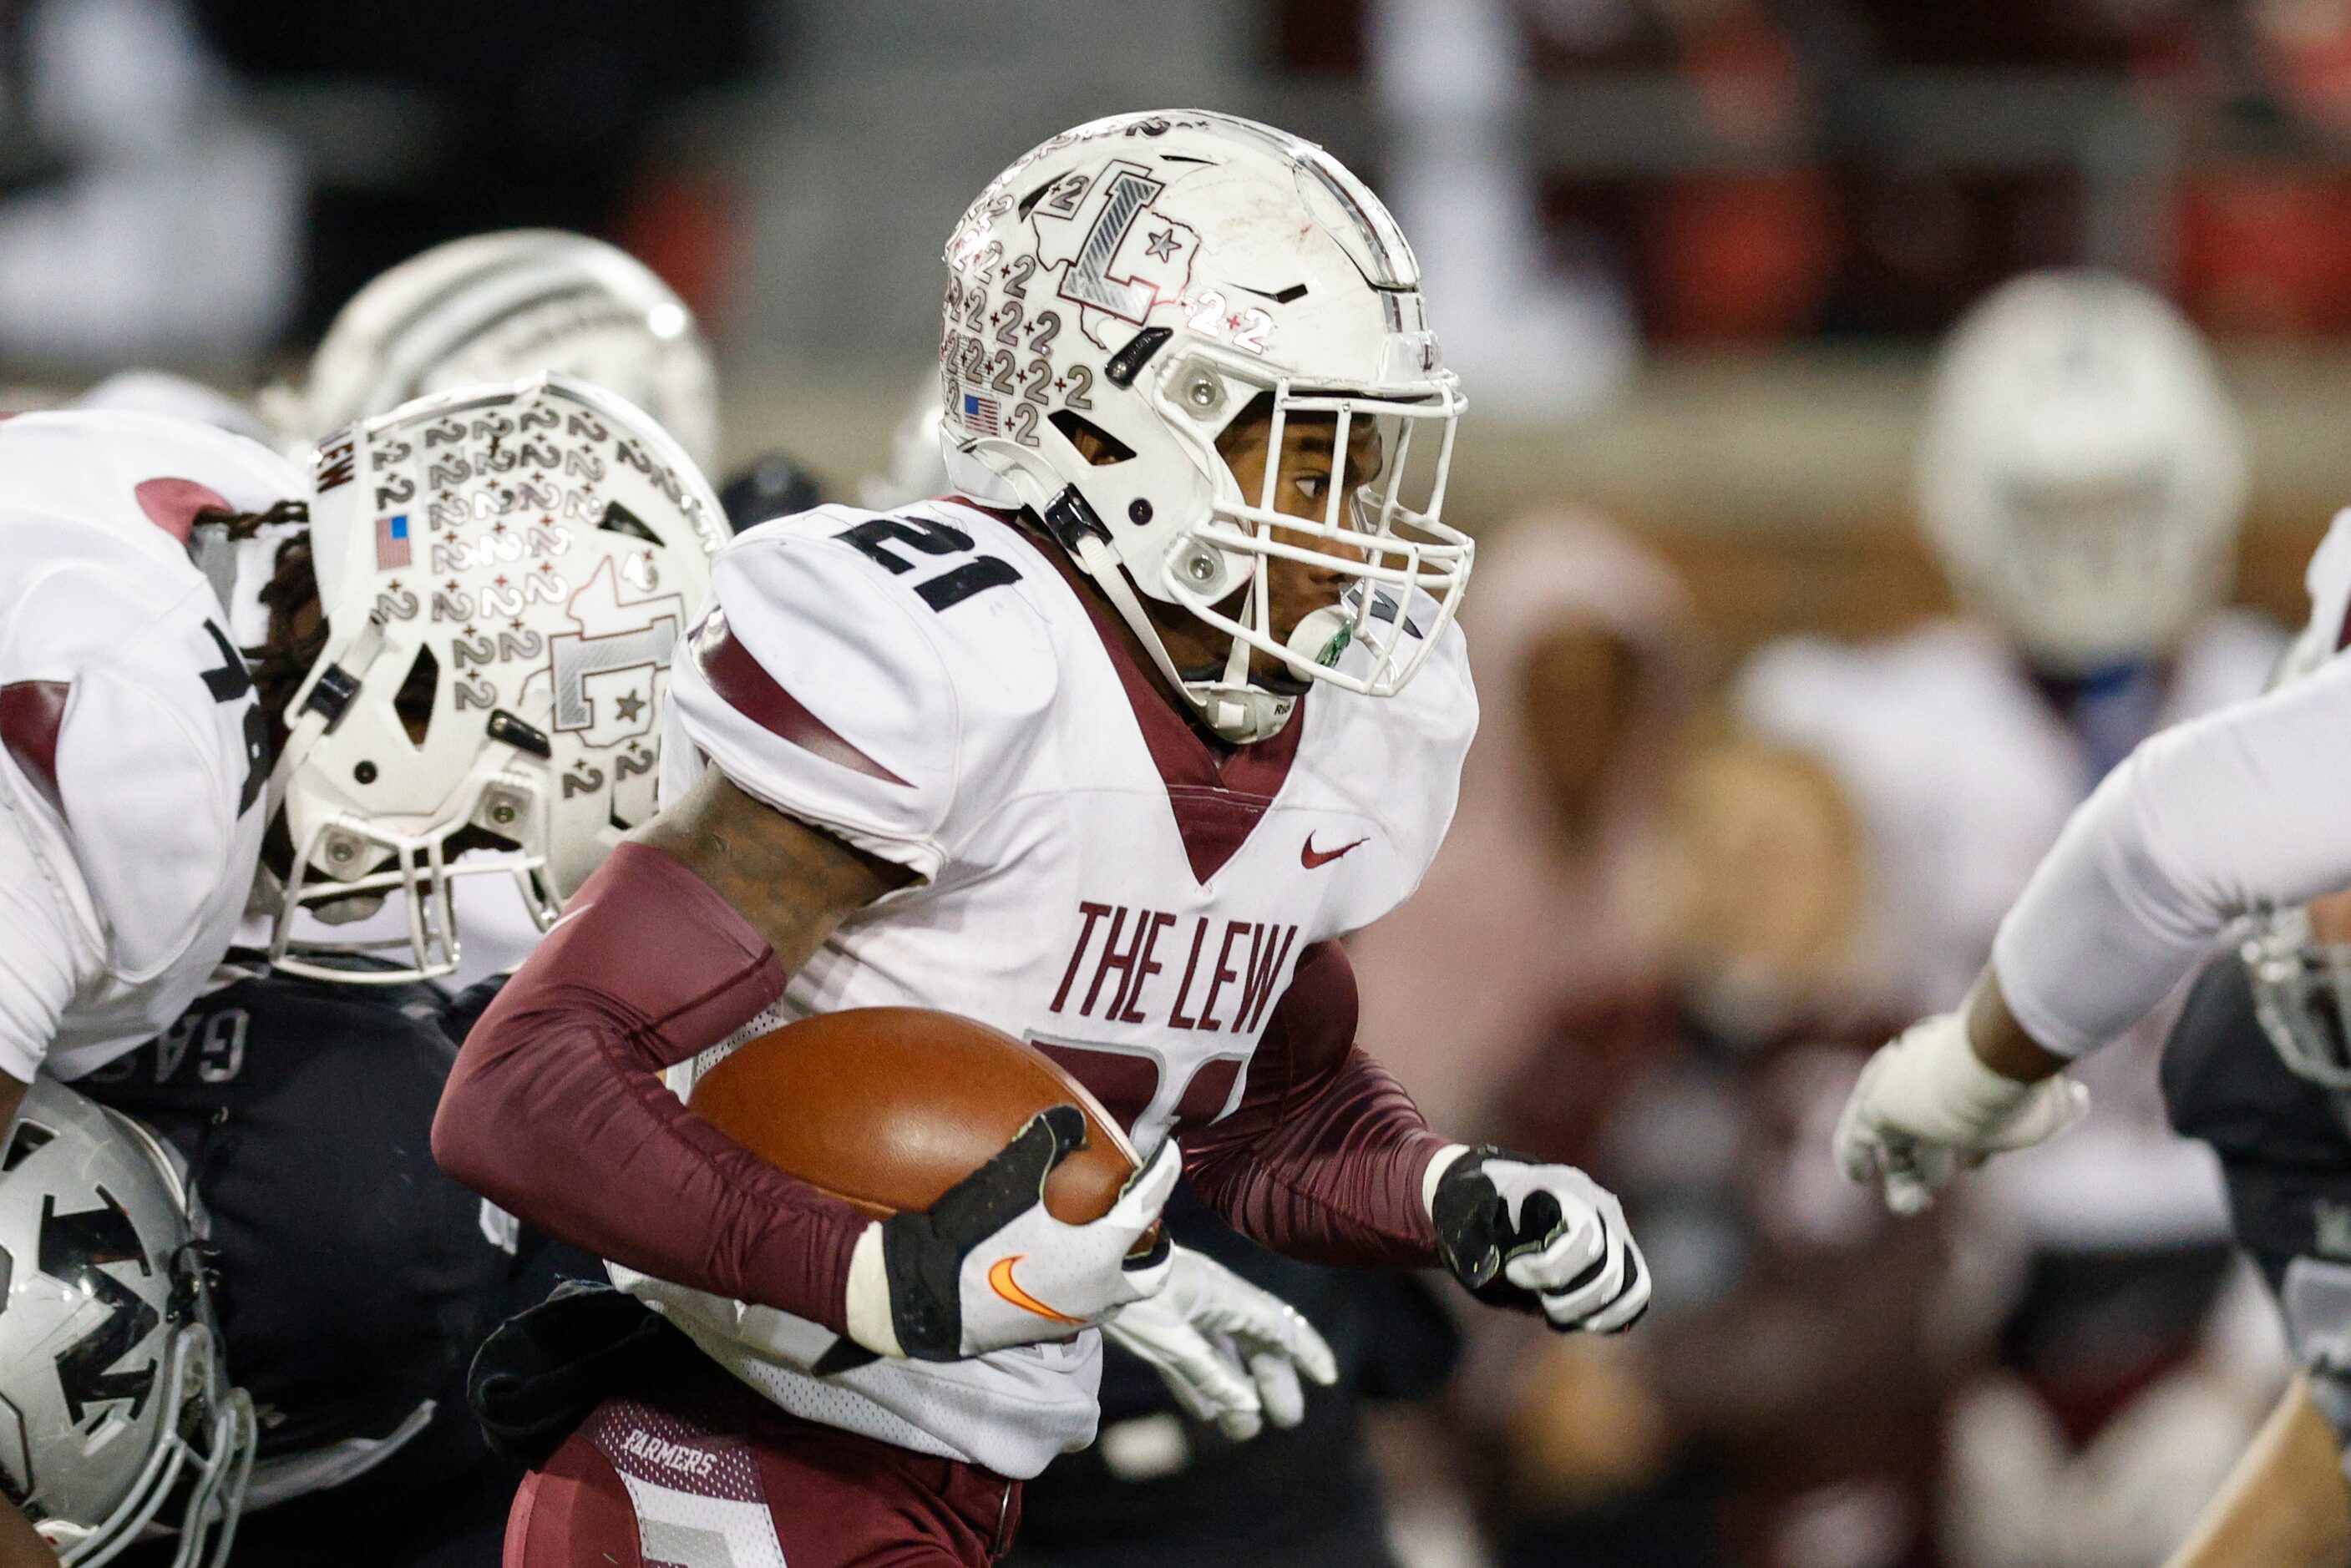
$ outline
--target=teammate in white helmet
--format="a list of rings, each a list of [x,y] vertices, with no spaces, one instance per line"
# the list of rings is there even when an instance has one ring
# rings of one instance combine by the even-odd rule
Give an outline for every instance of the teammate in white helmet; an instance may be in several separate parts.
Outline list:
[[[252,1421],[235,1419],[200,1300],[159,1311],[144,1281],[172,1270],[194,1225],[176,1180],[134,1151],[116,1178],[132,1214],[72,1200],[81,1231],[48,1220],[59,1205],[21,1207],[37,1188],[59,1199],[107,1155],[103,1117],[74,1096],[47,1086],[47,1120],[17,1115],[35,1079],[82,1080],[164,1029],[204,986],[241,919],[262,838],[268,769],[268,728],[217,586],[197,564],[220,535],[298,518],[307,488],[298,472],[259,444],[181,420],[118,411],[21,415],[0,425],[0,1125],[10,1128],[0,1161],[0,1209],[17,1216],[9,1323],[68,1292],[112,1309],[58,1318],[16,1354],[40,1347],[74,1407],[62,1417],[19,1388],[14,1441],[0,1442],[0,1488],[70,1564],[104,1562],[156,1517],[179,1470],[199,1478],[183,1514],[183,1563],[207,1554],[252,1452]],[[57,1140],[69,1152],[44,1161],[38,1150]]]
[[[688,306],[643,263],[604,242],[560,230],[513,230],[468,236],[433,247],[382,273],[340,309],[313,356],[301,388],[272,388],[264,396],[264,410],[294,447],[304,451],[329,433],[428,393],[554,370],[601,385],[648,413],[705,470],[716,458],[718,431],[715,374],[708,348]]]
[[[715,374],[707,345],[685,304],[643,263],[602,241],[559,230],[515,230],[472,235],[430,248],[375,277],[340,309],[309,362],[304,385],[266,389],[260,401],[289,446],[304,452],[336,430],[428,393],[469,384],[504,382],[549,370],[593,382],[651,415],[705,472],[716,457],[718,424]],[[456,882],[475,940],[450,977],[461,986],[513,967],[535,940],[537,920],[495,881],[475,877]],[[396,909],[344,933],[363,941],[401,938]]]
[[[669,652],[708,592],[708,557],[725,535],[716,499],[688,458],[649,417],[599,387],[550,375],[427,397],[329,438],[319,453],[309,527],[270,558],[255,666],[278,742],[257,918],[204,995],[158,1037],[82,1082],[95,1099],[135,1117],[185,1157],[208,1220],[227,1364],[266,1413],[236,1551],[242,1565],[309,1564],[328,1541],[353,1561],[385,1565],[432,1560],[496,1532],[517,1477],[486,1452],[464,1403],[464,1370],[494,1324],[593,1259],[560,1256],[431,1165],[429,1123],[475,995],[450,1002],[431,984],[452,972],[471,933],[457,887],[494,880],[545,922],[627,826],[651,812]],[[382,904],[385,933],[309,919]]]
[[[1215,112],[1116,116],[1052,138],[987,186],[950,237],[940,372],[955,496],[880,514],[836,505],[752,530],[718,558],[713,600],[674,666],[662,814],[617,849],[468,1037],[434,1130],[442,1163],[517,1213],[597,1251],[674,1326],[655,1377],[591,1331],[493,1370],[511,1406],[536,1412],[543,1461],[517,1500],[508,1563],[567,1563],[716,1531],[737,1562],[986,1563],[1011,1540],[1020,1480],[1093,1436],[1100,1325],[1202,1272],[1182,1253],[1128,1258],[1178,1174],[1246,1235],[1310,1260],[1451,1270],[1483,1298],[1569,1329],[1619,1330],[1646,1308],[1650,1282],[1614,1200],[1579,1172],[1446,1142],[1353,1042],[1355,986],[1339,940],[1407,897],[1444,834],[1476,711],[1453,614],[1470,571],[1469,543],[1441,514],[1460,394],[1427,324],[1412,254],[1376,196],[1323,151],[1277,130]],[[1147,1158],[1108,1216],[1081,1227],[1050,1221],[1033,1197],[1071,1140],[1067,1110],[1046,1113],[970,1180],[1012,1219],[955,1203],[874,1224],[716,1136],[673,1094],[730,1044],[806,1012],[888,1002],[945,1008],[1030,1038],[1090,1085]]]

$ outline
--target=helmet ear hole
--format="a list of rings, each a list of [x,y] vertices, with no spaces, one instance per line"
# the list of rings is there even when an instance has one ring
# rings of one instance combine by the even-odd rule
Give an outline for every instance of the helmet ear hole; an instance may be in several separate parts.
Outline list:
[[[430,645],[420,647],[393,700],[394,710],[413,745],[421,749],[427,740],[435,710],[439,681],[439,662]]]
[[[1091,465],[1097,467],[1111,466],[1132,460],[1136,454],[1133,449],[1089,420],[1063,408],[1048,415],[1049,421]]]

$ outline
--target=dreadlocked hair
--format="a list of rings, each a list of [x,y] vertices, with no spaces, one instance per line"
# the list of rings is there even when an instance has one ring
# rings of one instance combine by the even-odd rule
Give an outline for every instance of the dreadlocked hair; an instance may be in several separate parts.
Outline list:
[[[325,647],[329,628],[319,597],[309,535],[306,530],[281,541],[275,553],[271,576],[257,596],[269,613],[267,638],[257,654],[248,652],[246,660],[269,731],[273,757],[282,751],[288,729],[285,716],[294,696]],[[198,524],[221,526],[231,540],[254,539],[265,527],[308,523],[309,514],[306,502],[287,499],[257,513],[229,513],[214,510],[198,514]]]

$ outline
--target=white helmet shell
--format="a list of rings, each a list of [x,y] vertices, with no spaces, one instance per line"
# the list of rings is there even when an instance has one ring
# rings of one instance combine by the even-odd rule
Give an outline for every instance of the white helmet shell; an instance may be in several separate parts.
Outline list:
[[[2162,298],[2125,278],[2092,272],[2041,272],[2012,280],[1977,306],[1950,336],[1934,379],[1918,471],[1919,502],[1928,534],[1962,599],[2006,630],[2034,664],[2059,673],[2159,657],[2226,592],[2246,489],[2242,431],[2208,350],[2191,327]]]
[[[1385,696],[1407,681],[1452,618],[1470,567],[1470,542],[1439,515],[1461,396],[1428,327],[1412,251],[1378,198],[1318,146],[1232,115],[1187,109],[1113,116],[1058,135],[1019,160],[978,196],[949,238],[941,355],[948,474],[974,500],[1031,508],[1118,607],[1167,679],[1211,728],[1238,742],[1278,732],[1295,699],[1250,681],[1250,652],[1272,656],[1292,677]],[[1216,441],[1238,416],[1270,405],[1273,451],[1290,421],[1331,421],[1338,452],[1368,423],[1381,436],[1381,468],[1330,484],[1319,518],[1276,507],[1277,462],[1257,495],[1243,495]],[[1284,556],[1340,569],[1355,580],[1342,604],[1277,637],[1261,563]],[[1137,597],[1184,607],[1232,639],[1220,670],[1178,671]]]
[[[288,708],[288,737],[277,766],[292,867],[275,897],[271,961],[292,972],[350,982],[391,982],[454,973],[461,955],[452,881],[471,875],[511,876],[542,930],[624,831],[653,813],[662,708],[671,652],[709,591],[709,559],[726,536],[718,504],[698,469],[653,419],[600,386],[551,375],[427,398],[329,438],[320,445],[310,535],[328,641]],[[398,938],[339,941],[297,932],[297,917],[362,915],[392,892],[403,894],[406,930]]]
[[[474,235],[432,248],[379,275],[343,306],[315,353],[303,392],[276,407],[291,442],[304,451],[327,433],[433,392],[555,370],[607,387],[656,419],[700,466],[716,461],[718,431],[715,374],[708,348],[685,303],[641,262],[604,242],[559,230],[517,230]]]
[[[146,1128],[56,1082],[39,1077],[28,1089],[0,1145],[0,1275],[5,1275],[5,1312],[0,1312],[0,1485],[70,1568],[104,1564],[137,1540],[152,1521],[179,1525],[173,1568],[225,1562],[253,1455],[256,1429],[250,1400],[227,1384],[185,1177],[175,1158]]]

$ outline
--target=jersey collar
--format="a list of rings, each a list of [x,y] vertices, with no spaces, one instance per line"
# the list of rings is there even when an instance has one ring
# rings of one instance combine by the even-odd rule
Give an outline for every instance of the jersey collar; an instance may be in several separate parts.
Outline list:
[[[1279,733],[1265,741],[1238,748],[1213,744],[1182,714],[1177,699],[1135,653],[1131,634],[1057,546],[1044,541],[1015,513],[976,507],[1004,523],[1059,574],[1081,606],[1114,671],[1164,787],[1196,881],[1205,886],[1240,848],[1286,783],[1308,719],[1306,696]]]

